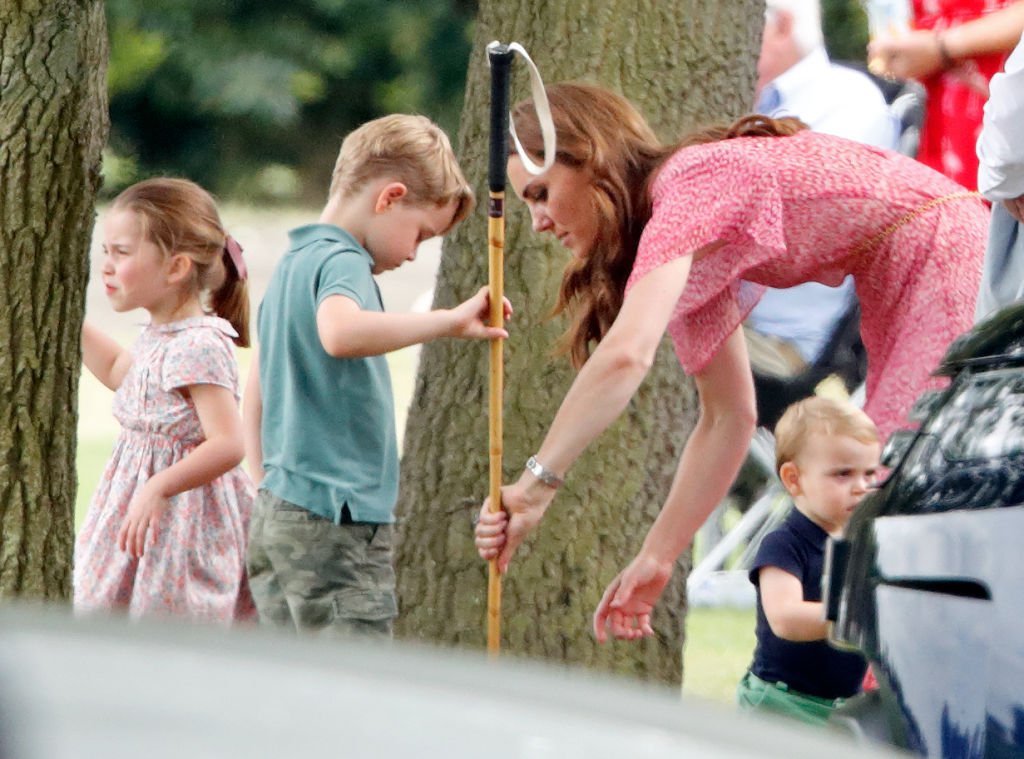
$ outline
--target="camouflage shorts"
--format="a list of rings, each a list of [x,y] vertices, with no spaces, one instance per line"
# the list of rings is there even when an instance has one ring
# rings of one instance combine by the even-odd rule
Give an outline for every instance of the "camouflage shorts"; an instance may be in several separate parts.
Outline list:
[[[390,637],[393,620],[397,613],[394,570],[391,563],[393,530],[391,525],[362,523],[338,524],[279,498],[264,490],[259,490],[251,523],[247,562],[250,585],[261,623],[289,628],[298,631]]]

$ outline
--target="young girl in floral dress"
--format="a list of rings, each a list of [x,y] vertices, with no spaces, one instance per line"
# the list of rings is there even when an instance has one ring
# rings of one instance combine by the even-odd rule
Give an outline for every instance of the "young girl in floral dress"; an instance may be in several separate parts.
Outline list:
[[[82,328],[83,363],[103,384],[115,391],[114,414],[122,428],[78,536],[75,549],[74,604],[77,612],[124,610],[129,616],[170,615],[223,623],[253,615],[244,569],[245,543],[253,496],[252,484],[239,465],[243,456],[237,368],[232,343],[247,347],[249,309],[245,267],[238,244],[225,232],[212,198],[205,190],[186,180],[162,178],[144,181],[127,189],[115,200],[103,223],[103,286],[116,312],[145,308],[151,320],[130,351],[123,348],[88,322]]]

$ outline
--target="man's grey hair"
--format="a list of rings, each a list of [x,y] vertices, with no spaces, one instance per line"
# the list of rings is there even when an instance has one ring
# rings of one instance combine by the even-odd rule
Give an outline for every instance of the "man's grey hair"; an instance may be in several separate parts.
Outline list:
[[[820,0],[766,0],[766,18],[769,23],[773,21],[780,11],[787,13],[793,18],[793,36],[801,54],[805,55],[824,45],[824,41],[821,24],[821,7]]]

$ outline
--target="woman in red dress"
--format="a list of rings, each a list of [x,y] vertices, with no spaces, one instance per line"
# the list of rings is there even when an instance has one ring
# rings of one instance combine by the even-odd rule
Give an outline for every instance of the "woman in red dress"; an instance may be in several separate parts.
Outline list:
[[[928,94],[918,159],[969,189],[977,189],[978,160],[975,148],[981,128],[984,105],[988,98],[988,82],[999,71],[1024,30],[1024,3],[1020,0],[913,0],[913,31],[874,40],[869,47],[869,58],[881,67],[880,73],[900,79],[917,79],[923,83]]]
[[[885,436],[902,423],[917,393],[938,381],[930,375],[952,339],[971,326],[989,216],[981,201],[950,180],[901,154],[806,130],[798,120],[750,116],[731,126],[707,129],[672,147],[662,146],[639,113],[622,97],[592,85],[562,84],[548,88],[558,147],[556,164],[538,176],[529,175],[517,155],[507,164],[511,186],[530,208],[534,230],[555,235],[574,255],[563,277],[559,306],[572,317],[565,343],[580,372],[564,400],[545,439],[518,482],[502,489],[504,511],[491,515],[485,503],[476,534],[479,552],[506,567],[517,545],[540,520],[565,473],[590,442],[618,417],[644,378],[666,329],[672,337],[683,368],[695,378],[702,414],[683,452],[671,491],[638,556],[609,586],[595,616],[596,634],[635,638],[651,633],[649,614],[670,576],[674,562],[732,482],[747,451],[756,416],[753,384],[741,325],[765,286],[786,288],[812,280],[834,285],[852,273],[862,308],[862,332],[868,355],[867,410]],[[543,141],[529,102],[514,110],[515,129],[529,154],[540,155]]]

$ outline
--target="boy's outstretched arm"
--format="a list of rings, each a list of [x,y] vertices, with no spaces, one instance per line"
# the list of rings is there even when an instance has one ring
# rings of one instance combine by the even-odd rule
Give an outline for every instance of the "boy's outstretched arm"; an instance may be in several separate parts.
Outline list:
[[[759,570],[759,583],[763,608],[768,622],[774,634],[780,638],[791,641],[798,642],[821,640],[827,638],[827,626],[822,602],[803,601],[803,589],[800,579],[779,567],[765,566]]]
[[[125,349],[92,324],[87,321],[83,323],[81,338],[82,344],[83,362],[87,368],[102,384],[114,391],[119,387],[132,363],[131,351]]]
[[[508,338],[507,330],[489,326],[489,291],[485,286],[468,300],[451,309],[439,309],[424,313],[396,313],[365,311],[353,300],[343,295],[330,295],[319,305],[317,312],[317,329],[323,349],[334,358],[352,358],[378,355],[442,337],[455,337],[473,339]],[[511,317],[512,309],[508,300],[504,298],[505,318]]]
[[[246,460],[251,478],[258,487],[264,476],[261,437],[262,405],[262,396],[259,375],[259,364],[258,347],[252,349],[250,369],[243,396],[242,408],[243,434]]]

